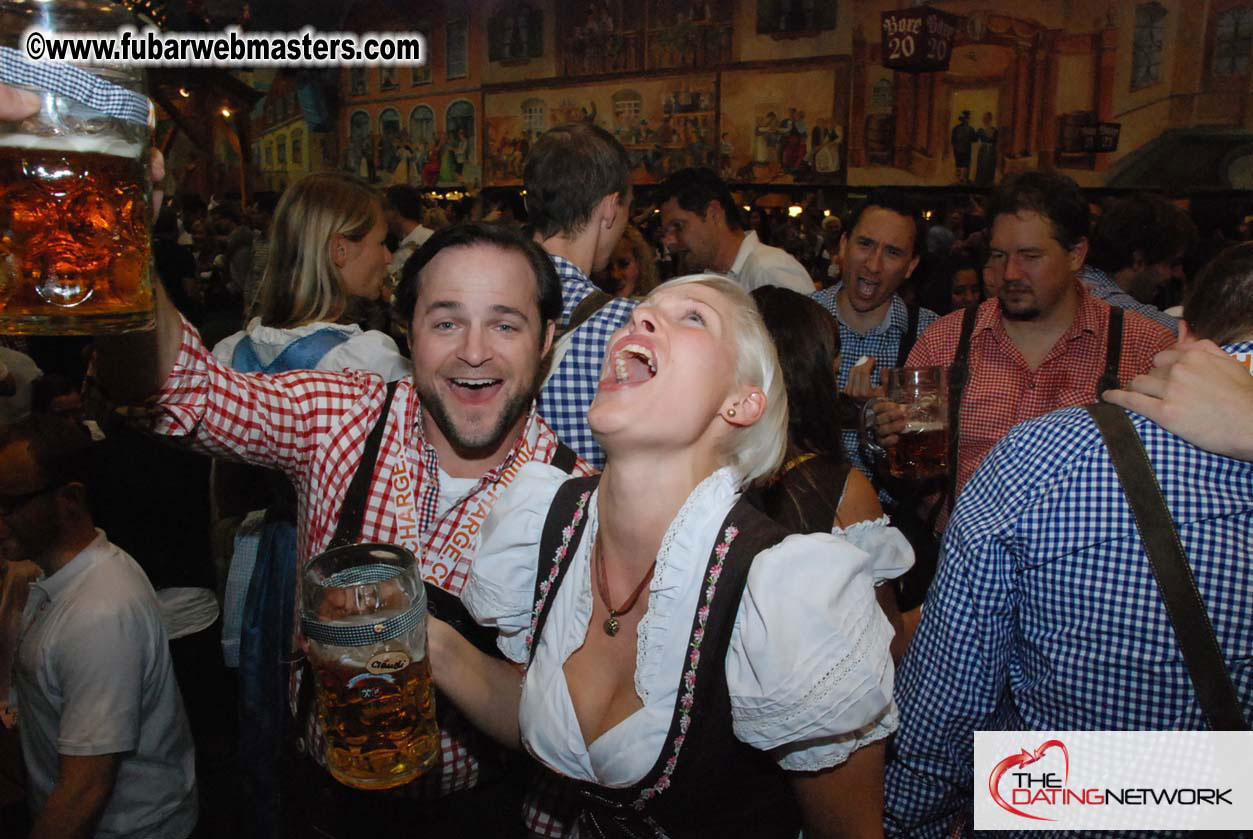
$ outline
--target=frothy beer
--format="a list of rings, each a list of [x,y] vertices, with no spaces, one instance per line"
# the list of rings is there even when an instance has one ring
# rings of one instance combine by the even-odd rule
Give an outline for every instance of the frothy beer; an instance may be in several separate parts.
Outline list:
[[[153,323],[149,228],[151,215],[144,163],[136,149],[117,143],[94,142],[89,138],[61,138],[56,140],[8,135],[0,146],[0,332],[15,334],[87,334],[141,329]]]
[[[440,752],[440,735],[436,721],[429,662],[425,657],[413,661],[398,643],[394,652],[366,653],[360,648],[334,647],[314,644],[313,658],[318,712],[326,740],[325,758],[329,772],[340,782],[360,789],[386,789],[408,783],[437,763]]]
[[[889,469],[892,476],[898,478],[924,479],[945,475],[948,469],[948,433],[944,423],[938,421],[924,422],[910,421],[899,435],[899,442],[889,448]]]

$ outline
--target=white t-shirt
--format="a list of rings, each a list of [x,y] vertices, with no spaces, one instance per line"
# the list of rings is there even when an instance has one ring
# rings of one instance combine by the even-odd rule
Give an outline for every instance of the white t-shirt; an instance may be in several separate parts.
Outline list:
[[[123,753],[115,786],[95,833],[97,839],[183,839],[193,830],[198,816],[193,743],[172,666],[156,596],[147,578],[134,560],[98,531],[95,541],[50,577],[32,585],[24,616],[14,680],[18,699],[20,739],[29,775],[29,794],[33,813],[41,811],[56,781],[60,755],[89,756]]]
[[[892,697],[893,669],[889,646],[894,632],[875,600],[874,582],[902,574],[912,563],[912,552],[898,531],[889,530],[870,555],[844,539],[829,535],[794,535],[756,557],[735,621],[725,664],[735,736],[761,750],[779,749],[778,764],[789,770],[816,770],[842,763],[857,747],[889,735],[898,725]],[[644,706],[588,745],[584,742],[564,676],[563,663],[585,641],[593,605],[589,555],[597,530],[597,495],[587,503],[588,523],[561,585],[552,595],[552,607],[524,681],[519,720],[523,744],[537,759],[563,775],[612,787],[629,786],[644,777],[660,756],[674,713],[694,617],[703,589],[702,579],[722,521],[740,496],[732,472],[722,468],[695,488],[664,536],[649,590],[648,610],[639,625],[634,689]],[[569,476],[546,464],[528,463],[500,499],[483,527],[483,541],[461,599],[478,623],[499,628],[499,647],[511,661],[525,662],[525,638],[530,629],[541,534],[554,494]]]
[[[455,478],[446,473],[442,468],[438,468],[439,487],[437,501],[437,511],[436,520],[442,519],[444,515],[475,488],[481,479],[476,477],[466,478]]]
[[[293,328],[275,328],[261,325],[260,318],[253,318],[245,329],[219,341],[213,348],[212,353],[217,360],[230,368],[236,347],[245,336],[250,337],[261,364],[269,364],[293,341],[324,329],[333,329],[349,336],[346,340],[325,354],[314,369],[329,371],[348,370],[365,370],[378,373],[390,382],[409,374],[412,369],[410,361],[403,356],[392,338],[384,333],[372,330],[364,332],[358,325],[316,322]]]
[[[807,270],[792,256],[782,249],[760,243],[756,231],[749,230],[745,235],[728,275],[749,291],[762,286],[772,285],[790,289],[807,296],[815,292],[814,284]]]

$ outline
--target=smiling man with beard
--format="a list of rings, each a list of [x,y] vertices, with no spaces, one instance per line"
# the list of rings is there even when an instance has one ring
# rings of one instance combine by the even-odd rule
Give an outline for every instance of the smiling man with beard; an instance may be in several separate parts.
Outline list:
[[[300,371],[270,376],[239,373],[220,365],[202,345],[197,334],[163,297],[159,302],[156,332],[98,340],[96,373],[103,390],[114,399],[134,400],[156,391],[150,400],[150,429],[211,454],[282,470],[296,489],[298,497],[298,558],[302,565],[327,547],[345,513],[354,475],[363,474],[359,541],[401,545],[416,554],[424,581],[458,597],[478,549],[482,521],[524,464],[535,459],[577,475],[590,471],[533,410],[540,360],[549,347],[562,304],[561,287],[551,261],[535,243],[508,228],[471,223],[437,232],[405,263],[395,302],[408,322],[414,373],[390,387],[373,372]],[[287,781],[289,835],[347,836],[366,822],[379,827],[417,828],[429,836],[509,836],[521,828],[512,784],[500,782],[500,754],[451,709],[441,708],[442,759],[438,769],[396,794],[361,793],[342,786],[306,759]],[[305,751],[321,761],[321,733],[316,719],[303,719]],[[363,462],[372,428],[382,433],[374,463]]]
[[[989,267],[1004,278],[997,296],[972,309],[947,315],[927,329],[908,356],[907,367],[952,366],[962,344],[968,349],[968,377],[960,398],[955,482],[956,498],[987,453],[1014,425],[1064,407],[1096,402],[1100,384],[1107,374],[1122,384],[1151,368],[1154,354],[1173,345],[1176,337],[1168,329],[1136,313],[1115,309],[1121,316],[1121,339],[1109,304],[1094,297],[1077,277],[1088,251],[1089,203],[1073,179],[1054,173],[1027,170],[1001,185],[990,198],[987,213],[991,223]],[[894,444],[903,424],[899,410],[887,403],[878,403],[876,429],[885,444]],[[948,516],[942,512],[936,526],[941,530]]]

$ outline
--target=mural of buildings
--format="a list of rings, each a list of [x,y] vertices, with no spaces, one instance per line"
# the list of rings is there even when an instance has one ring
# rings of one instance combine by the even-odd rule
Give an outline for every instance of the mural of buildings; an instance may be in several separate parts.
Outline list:
[[[277,76],[266,95],[254,106],[252,116],[253,138],[250,158],[257,177],[255,188],[279,191],[308,172],[321,168],[320,150],[315,150],[313,144],[326,142],[328,137],[311,132],[299,103],[295,81],[289,76]]]
[[[928,5],[956,17],[947,69],[921,73],[885,67],[882,14],[906,9],[904,0],[646,0],[491,0],[470,4],[417,0],[403,10],[379,0],[357,0],[346,14],[352,30],[423,31],[429,42],[425,66],[340,68],[334,127],[320,155],[309,155],[313,140],[303,134],[299,165],[291,160],[300,113],[277,115],[253,136],[264,179],[276,183],[310,167],[335,166],[380,183],[404,182],[435,189],[520,184],[522,162],[537,134],[565,121],[590,121],[616,134],[631,154],[635,182],[652,183],[682,165],[711,165],[732,181],[746,184],[987,186],[1009,173],[1031,167],[1059,168],[1086,186],[1245,187],[1253,184],[1253,0],[1021,0],[1011,5],[987,0],[936,0]]]

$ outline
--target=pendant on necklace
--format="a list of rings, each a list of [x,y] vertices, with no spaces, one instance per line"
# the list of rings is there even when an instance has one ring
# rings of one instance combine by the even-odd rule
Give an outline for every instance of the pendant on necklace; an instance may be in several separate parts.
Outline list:
[[[620,623],[615,615],[611,613],[610,617],[604,621],[603,626],[604,631],[608,636],[612,637],[617,635],[620,629]]]

